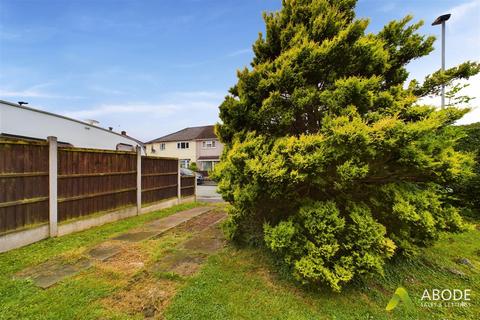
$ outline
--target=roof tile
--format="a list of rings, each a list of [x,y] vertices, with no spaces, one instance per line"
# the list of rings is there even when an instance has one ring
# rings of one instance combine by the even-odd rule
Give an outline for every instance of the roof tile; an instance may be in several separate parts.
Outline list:
[[[209,126],[193,127],[189,127],[176,132],[171,134],[166,135],[150,141],[145,143],[171,142],[176,141],[185,141],[201,139],[215,139],[217,138],[214,131],[214,125],[207,125]]]

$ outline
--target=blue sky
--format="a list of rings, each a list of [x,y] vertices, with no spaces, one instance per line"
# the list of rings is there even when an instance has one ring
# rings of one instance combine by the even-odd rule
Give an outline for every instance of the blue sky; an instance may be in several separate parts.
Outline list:
[[[112,126],[142,140],[148,140],[188,126],[204,125],[218,122],[218,107],[230,86],[236,82],[236,70],[248,65],[252,57],[251,45],[264,28],[261,12],[280,9],[281,0],[203,0],[160,0],[156,1],[98,0],[0,0],[0,99],[14,102],[22,100],[29,102],[29,106],[81,119],[97,119],[103,127]],[[357,8],[357,17],[370,17],[369,31],[376,32],[388,21],[401,18],[410,12],[416,20],[423,19],[426,23],[420,32],[440,36],[440,28],[429,26],[436,16],[449,12],[453,14],[447,25],[447,68],[467,60],[480,60],[480,0],[453,1],[449,0],[359,0]],[[440,67],[440,42],[436,41],[434,54],[409,64],[410,77],[421,78]],[[480,106],[480,79],[475,77],[467,93],[477,97],[475,104]],[[476,109],[463,122],[480,121],[480,109]],[[427,102],[438,103],[440,99],[436,98]]]

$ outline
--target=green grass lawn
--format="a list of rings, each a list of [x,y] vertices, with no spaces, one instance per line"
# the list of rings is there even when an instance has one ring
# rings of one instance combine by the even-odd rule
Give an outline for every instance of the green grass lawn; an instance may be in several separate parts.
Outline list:
[[[0,319],[96,319],[105,317],[105,311],[99,300],[111,294],[123,286],[128,279],[113,271],[99,269],[95,267],[82,272],[79,276],[68,278],[47,290],[38,289],[30,280],[13,280],[13,274],[27,267],[33,266],[55,257],[61,257],[65,259],[76,259],[84,253],[86,249],[117,235],[139,226],[148,221],[167,216],[179,211],[188,209],[202,204],[188,203],[151,213],[126,219],[62,237],[47,239],[28,246],[0,254]],[[144,248],[145,254],[151,254],[153,258],[164,248],[164,244],[171,244],[176,242],[174,236],[163,239],[162,245],[158,245],[153,248]]]
[[[480,231],[475,228],[465,233],[444,235],[435,246],[424,250],[417,262],[393,261],[387,266],[385,275],[362,281],[344,289],[343,293],[335,294],[325,290],[301,289],[290,281],[279,277],[270,259],[259,250],[227,248],[224,252],[210,258],[208,263],[197,277],[190,279],[175,297],[166,312],[166,319],[402,319],[478,319],[480,314]],[[472,289],[471,306],[467,308],[429,308],[418,306],[424,289]],[[401,304],[391,312],[386,312],[385,307],[398,285],[406,288],[415,305],[410,311]],[[454,261],[459,258],[468,258],[473,264],[474,268],[459,264]],[[448,270],[453,268],[466,274],[464,276],[454,275]]]
[[[444,235],[435,246],[424,250],[416,262],[393,261],[387,266],[385,276],[366,280],[347,287],[341,294],[334,294],[327,290],[301,288],[290,280],[280,276],[268,255],[258,249],[239,249],[229,245],[221,252],[210,257],[197,275],[188,278],[167,274],[153,274],[147,268],[173,250],[175,246],[190,236],[187,231],[170,232],[159,238],[133,244],[118,263],[102,263],[69,278],[46,290],[38,289],[30,280],[15,280],[11,277],[18,271],[56,257],[73,260],[82,256],[88,248],[153,219],[162,217],[200,204],[185,204],[153,213],[131,218],[63,237],[45,240],[23,248],[0,254],[0,319],[143,319],[142,309],[137,306],[151,298],[152,293],[164,294],[161,305],[163,316],[168,319],[384,319],[477,319],[480,312],[479,296],[480,284],[480,231],[474,227],[466,233]],[[468,308],[421,308],[418,303],[423,290],[432,288],[472,289],[472,305]],[[385,307],[396,288],[401,285],[407,289],[416,306],[410,312],[402,303],[392,312],[385,311]],[[139,257],[146,265],[136,270],[130,270],[129,263]],[[469,258],[474,268],[456,263],[457,258]],[[462,272],[464,276],[452,274],[449,268]]]

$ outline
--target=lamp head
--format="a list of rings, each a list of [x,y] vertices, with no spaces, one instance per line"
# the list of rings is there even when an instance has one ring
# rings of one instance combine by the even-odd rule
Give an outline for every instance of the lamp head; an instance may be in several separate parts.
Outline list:
[[[441,24],[446,21],[451,17],[451,14],[446,14],[442,15],[436,18],[434,22],[433,21],[432,26]]]

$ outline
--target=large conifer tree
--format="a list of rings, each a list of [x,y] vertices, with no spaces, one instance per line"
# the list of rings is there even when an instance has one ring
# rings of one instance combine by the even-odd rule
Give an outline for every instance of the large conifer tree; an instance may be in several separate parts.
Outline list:
[[[428,94],[437,93],[442,83],[451,84],[455,79],[468,77],[480,71],[477,63],[467,62],[455,68],[433,74],[421,85],[414,80],[407,86],[407,63],[432,52],[434,39],[416,33],[422,22],[411,24],[411,17],[389,23],[378,34],[366,33],[368,20],[355,18],[355,0],[284,0],[281,11],[264,14],[266,35],[261,34],[253,46],[255,56],[250,67],[238,72],[238,81],[220,107],[221,125],[216,126],[220,138],[226,145],[223,160],[216,172],[222,196],[232,204],[229,225],[232,239],[254,243],[264,243],[290,268],[295,276],[304,282],[322,282],[336,290],[356,276],[376,272],[381,273],[384,261],[396,252],[413,255],[417,247],[430,244],[442,230],[458,231],[463,227],[458,211],[443,201],[449,183],[470,172],[471,156],[453,150],[456,136],[450,125],[468,111],[450,107],[440,110],[419,104],[417,99]]]

